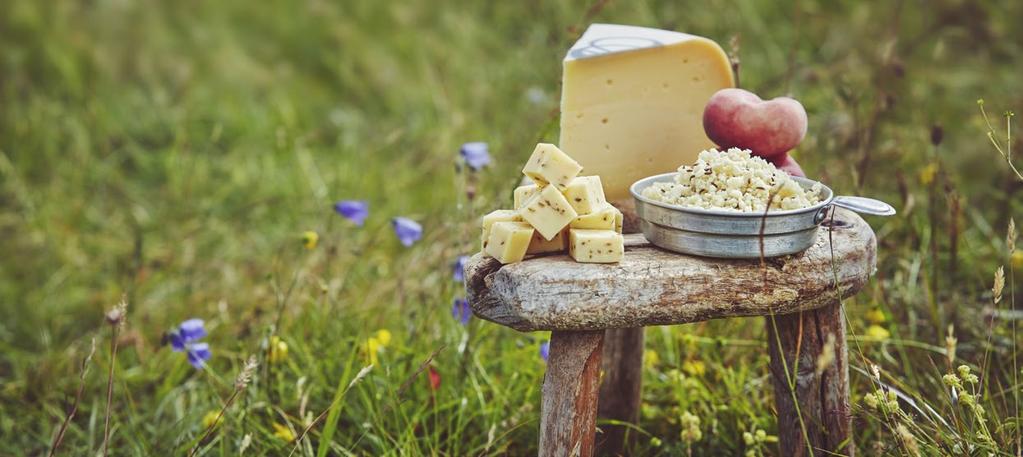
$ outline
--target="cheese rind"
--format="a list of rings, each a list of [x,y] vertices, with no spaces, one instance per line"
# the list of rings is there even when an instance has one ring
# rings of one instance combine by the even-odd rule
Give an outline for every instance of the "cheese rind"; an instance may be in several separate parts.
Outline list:
[[[513,207],[517,209],[521,208],[532,196],[539,192],[540,188],[537,184],[528,184],[527,185],[523,185],[516,188],[513,194]]]
[[[651,175],[673,171],[678,165],[693,162],[699,152],[714,146],[705,134],[702,124],[702,114],[707,101],[717,90],[735,86],[728,57],[718,44],[706,38],[668,31],[637,27],[593,23],[567,54],[563,63],[563,74],[559,146],[585,167],[585,174],[602,176],[606,197],[613,202],[629,198],[628,188],[636,181]]]
[[[535,195],[518,210],[521,217],[531,225],[547,240],[551,240],[573,220],[578,216],[564,196],[555,186],[551,185],[542,188],[540,192]]]
[[[571,257],[578,262],[587,263],[612,263],[619,262],[624,255],[624,239],[622,235],[612,230],[570,229],[569,242],[569,252]]]
[[[589,214],[605,205],[606,201],[600,177],[598,176],[586,176],[584,177],[577,177],[570,182],[564,190],[564,195],[578,215],[584,215]]]
[[[551,184],[563,190],[573,178],[579,174],[582,168],[577,162],[555,145],[547,143],[539,143],[524,167],[521,171],[541,187]]]
[[[558,252],[562,252],[566,250],[567,246],[568,235],[567,230],[561,230],[555,237],[550,240],[546,240],[538,231],[535,230],[527,250],[527,254],[538,254]]]
[[[493,224],[497,222],[522,222],[523,220],[517,211],[513,210],[495,210],[482,217],[482,237],[481,250],[486,251],[488,240]]]
[[[574,229],[614,230],[620,233],[620,225],[619,220],[621,212],[611,205],[606,202],[602,207],[589,214],[579,216],[570,223],[570,227]]]
[[[503,264],[519,262],[524,258],[534,234],[534,230],[529,224],[522,222],[495,222],[491,228],[485,250],[487,254],[495,258]]]

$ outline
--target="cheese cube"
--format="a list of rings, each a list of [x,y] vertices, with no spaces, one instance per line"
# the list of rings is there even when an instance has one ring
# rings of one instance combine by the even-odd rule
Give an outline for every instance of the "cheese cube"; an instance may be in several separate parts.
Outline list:
[[[539,143],[524,167],[522,172],[541,187],[552,184],[563,190],[573,178],[577,176],[582,169],[580,165],[556,146],[546,143]]]
[[[570,229],[569,252],[572,258],[578,262],[589,263],[612,263],[619,262],[624,254],[624,239],[622,235],[612,230]]]
[[[517,209],[521,208],[532,196],[539,192],[540,188],[537,184],[529,184],[527,185],[523,185],[516,188],[513,195],[513,207]]]
[[[540,192],[533,196],[523,207],[518,210],[522,218],[531,225],[547,240],[551,240],[573,220],[577,217],[577,214],[562,194],[554,185],[542,187]]]
[[[526,254],[535,230],[528,224],[523,222],[495,222],[490,230],[485,252],[499,261],[503,264],[518,262],[522,260]]]
[[[566,198],[579,215],[584,215],[589,214],[607,204],[599,175],[574,178],[566,187],[563,192]]]
[[[559,147],[573,155],[589,174],[602,176],[606,198],[612,201],[630,199],[629,187],[636,181],[647,176],[674,171],[678,164],[694,163],[699,152],[715,146],[703,131],[702,116],[708,100],[717,90],[735,86],[728,57],[719,45],[707,38],[675,32],[639,27],[593,23],[566,55],[563,62],[563,71]]]
[[[619,230],[620,225],[617,221],[621,213],[612,205],[605,203],[602,207],[589,214],[579,216],[570,223],[570,227],[580,229]]]
[[[538,231],[534,231],[532,239],[527,250],[527,254],[537,254],[558,252],[562,252],[566,250],[567,246],[568,235],[567,230],[561,230],[555,237],[550,240],[546,240],[540,235]]]
[[[493,224],[497,222],[522,222],[523,220],[516,210],[495,210],[482,217],[482,243],[481,250],[486,252],[487,243]]]

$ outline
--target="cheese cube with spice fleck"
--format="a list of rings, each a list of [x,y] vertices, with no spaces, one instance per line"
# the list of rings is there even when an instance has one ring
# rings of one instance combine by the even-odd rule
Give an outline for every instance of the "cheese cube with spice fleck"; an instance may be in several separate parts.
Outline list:
[[[582,168],[576,161],[552,144],[539,143],[522,171],[527,176],[541,187],[551,184],[562,190],[581,172]]]
[[[499,261],[503,264],[513,263],[521,261],[526,254],[535,230],[528,224],[523,222],[495,222],[490,230],[485,252]]]
[[[570,228],[587,229],[613,230],[621,234],[621,229],[622,213],[616,208],[610,204],[606,203],[603,206],[588,214],[579,216],[570,223]]]
[[[523,207],[518,210],[521,217],[530,224],[548,241],[552,239],[573,220],[577,217],[577,214],[562,194],[554,185],[542,187],[540,192],[533,196]]]
[[[537,184],[529,184],[527,185],[523,185],[516,188],[513,195],[513,206],[516,210],[520,208],[533,196],[539,192],[540,188]]]
[[[624,239],[622,235],[612,230],[570,229],[569,250],[570,256],[578,262],[587,263],[612,263],[619,262],[624,254]]]
[[[560,252],[564,252],[567,247],[568,234],[567,230],[561,230],[555,237],[550,240],[546,240],[538,231],[535,231],[529,246],[527,250],[527,254],[538,254]]]
[[[570,182],[563,191],[566,198],[579,215],[584,215],[589,214],[607,204],[599,176],[586,176],[584,177],[577,177]]]
[[[494,223],[499,222],[522,222],[523,220],[516,210],[495,210],[482,217],[482,243],[481,250],[486,251],[487,243],[491,229]]]

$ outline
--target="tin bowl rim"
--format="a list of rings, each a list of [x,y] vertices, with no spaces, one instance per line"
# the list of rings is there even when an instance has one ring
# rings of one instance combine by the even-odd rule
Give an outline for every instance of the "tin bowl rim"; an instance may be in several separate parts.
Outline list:
[[[637,202],[662,208],[668,210],[698,215],[737,218],[758,218],[769,217],[780,217],[807,214],[820,211],[821,209],[830,205],[835,196],[833,190],[828,186],[820,182],[807,178],[794,176],[790,177],[806,189],[818,183],[821,187],[821,191],[827,193],[827,198],[812,206],[805,208],[789,210],[758,212],[745,212],[718,210],[710,210],[669,204],[653,200],[643,196],[638,192],[637,187],[644,184],[658,182],[666,177],[673,177],[679,172],[669,172],[643,178],[630,185],[630,193]]]

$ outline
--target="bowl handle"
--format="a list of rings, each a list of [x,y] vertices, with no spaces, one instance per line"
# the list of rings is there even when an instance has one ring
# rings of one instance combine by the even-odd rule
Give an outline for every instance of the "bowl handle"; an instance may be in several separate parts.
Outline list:
[[[888,204],[882,201],[865,197],[851,196],[836,196],[830,204],[840,207],[862,214],[881,216],[890,216],[896,214],[895,208]]]

